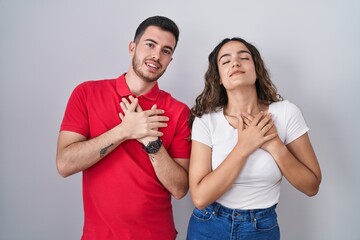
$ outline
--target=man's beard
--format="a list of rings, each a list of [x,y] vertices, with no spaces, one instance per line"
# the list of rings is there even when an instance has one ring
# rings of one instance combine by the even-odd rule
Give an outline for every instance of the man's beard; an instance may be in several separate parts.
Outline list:
[[[150,73],[146,74],[142,68],[142,64],[140,60],[136,57],[136,52],[132,60],[132,66],[135,73],[135,74],[146,82],[152,82],[156,81],[164,74],[165,70],[156,74],[152,74]],[[144,64],[145,66],[145,63]]]

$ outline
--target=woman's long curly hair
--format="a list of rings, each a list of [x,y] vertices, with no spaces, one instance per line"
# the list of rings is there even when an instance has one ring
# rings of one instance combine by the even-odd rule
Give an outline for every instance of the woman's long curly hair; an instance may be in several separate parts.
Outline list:
[[[201,116],[206,113],[217,111],[225,106],[228,102],[226,90],[222,84],[220,84],[220,78],[217,60],[220,49],[227,43],[231,41],[237,41],[242,43],[247,47],[251,54],[255,67],[257,79],[255,83],[258,100],[263,104],[269,105],[270,103],[282,100],[282,97],[277,92],[276,86],[271,82],[269,74],[259,52],[256,47],[241,38],[235,37],[233,38],[226,38],[219,43],[210,54],[208,58],[209,63],[208,68],[205,74],[205,87],[201,94],[196,99],[195,104],[191,109],[190,124],[192,125],[194,119]]]

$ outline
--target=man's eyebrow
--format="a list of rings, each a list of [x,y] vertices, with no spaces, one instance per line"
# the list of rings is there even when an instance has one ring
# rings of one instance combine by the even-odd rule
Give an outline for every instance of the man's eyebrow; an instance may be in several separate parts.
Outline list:
[[[149,41],[157,45],[159,44],[154,40],[152,39],[146,39],[143,41]],[[164,48],[168,48],[171,52],[173,52],[173,48],[170,46],[164,46]]]
[[[247,53],[251,55],[251,53],[249,51],[245,50],[241,50],[236,53],[239,55],[243,53]],[[221,58],[226,57],[232,55],[228,53],[226,53],[224,54],[220,57],[218,61],[222,60],[221,59]]]

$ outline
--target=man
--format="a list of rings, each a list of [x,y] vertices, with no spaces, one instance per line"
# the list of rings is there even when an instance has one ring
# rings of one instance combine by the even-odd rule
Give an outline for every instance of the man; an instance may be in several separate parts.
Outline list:
[[[144,20],[136,31],[134,39],[129,45],[129,52],[132,59],[128,72],[115,79],[85,82],[76,87],[68,102],[58,138],[57,167],[61,176],[65,177],[83,171],[84,225],[82,239],[139,239],[143,240],[176,239],[176,234],[172,212],[171,195],[178,200],[187,194],[188,188],[188,169],[190,153],[189,130],[188,124],[189,110],[187,106],[173,98],[170,94],[159,89],[157,81],[162,75],[171,61],[178,40],[179,30],[173,21],[165,17],[155,16]]]

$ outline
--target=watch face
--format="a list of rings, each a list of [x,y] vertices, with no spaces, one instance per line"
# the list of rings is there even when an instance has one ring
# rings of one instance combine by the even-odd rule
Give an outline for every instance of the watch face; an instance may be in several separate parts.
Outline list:
[[[159,138],[155,141],[153,141],[149,143],[146,147],[147,148],[145,148],[148,153],[154,153],[158,152],[162,144],[161,140]]]

